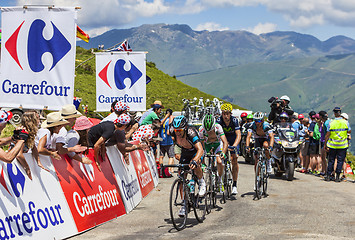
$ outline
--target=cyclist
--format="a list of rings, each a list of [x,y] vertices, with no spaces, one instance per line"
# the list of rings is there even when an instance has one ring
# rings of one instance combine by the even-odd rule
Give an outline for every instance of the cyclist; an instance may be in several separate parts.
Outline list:
[[[224,170],[222,160],[226,157],[226,153],[228,149],[228,143],[221,125],[215,122],[215,119],[210,113],[203,118],[202,125],[199,129],[199,135],[200,139],[202,139],[204,143],[205,150],[208,154],[214,148],[214,154],[216,154],[218,176],[220,189],[220,193],[224,192],[223,191],[223,183],[221,179]]]
[[[243,114],[242,112],[240,116],[241,120],[240,124],[241,128],[247,121],[247,118],[248,114],[246,112],[243,112]]]
[[[255,148],[260,147],[262,147],[270,150],[265,152],[267,159],[267,172],[271,174],[272,168],[270,158],[270,152],[272,151],[274,142],[274,138],[273,129],[271,125],[267,122],[264,122],[264,114],[261,112],[256,112],[254,115],[254,121],[250,128],[248,129],[248,133],[246,143],[246,150],[250,152],[250,148],[249,145],[251,136],[254,135],[255,143]],[[255,166],[254,171],[256,167],[258,160],[257,154],[255,154]]]
[[[239,123],[236,117],[232,116],[231,113],[233,108],[231,104],[229,103],[224,103],[221,107],[222,112],[222,116],[218,118],[216,122],[220,124],[222,127],[226,136],[229,145],[238,150],[238,146],[240,142],[241,138],[241,134],[240,127]],[[231,154],[232,172],[233,180],[232,191],[232,195],[236,195],[238,193],[237,190],[237,181],[239,169],[238,160],[237,162],[238,157],[237,153],[234,150],[230,152]]]
[[[170,135],[173,139],[176,144],[181,148],[180,164],[190,164],[189,166],[194,172],[199,180],[198,182],[199,188],[199,196],[203,197],[206,192],[206,184],[203,178],[203,174],[201,166],[201,159],[204,152],[203,147],[198,136],[197,130],[193,128],[188,126],[188,122],[185,116],[179,116],[175,117],[169,130]],[[185,208],[182,207],[178,215],[183,217],[185,214]]]

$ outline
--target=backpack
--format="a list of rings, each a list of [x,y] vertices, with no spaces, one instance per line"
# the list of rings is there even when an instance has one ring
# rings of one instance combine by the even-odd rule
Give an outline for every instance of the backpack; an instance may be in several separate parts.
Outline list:
[[[315,124],[313,135],[313,139],[318,140],[321,138],[321,133],[320,133],[318,124]]]
[[[169,178],[173,176],[170,173],[168,168],[163,166],[164,165],[160,165],[158,161],[157,164],[157,168],[159,176],[159,178]]]

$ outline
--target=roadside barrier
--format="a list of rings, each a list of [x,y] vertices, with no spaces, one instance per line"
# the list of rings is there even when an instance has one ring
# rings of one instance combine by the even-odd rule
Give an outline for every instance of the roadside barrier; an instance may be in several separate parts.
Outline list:
[[[50,172],[44,170],[38,167],[31,154],[24,154],[32,173],[32,180],[30,180],[16,159],[10,164],[0,162],[0,189],[2,195],[0,201],[0,240],[5,239],[63,239],[74,235],[132,211],[157,185],[159,180],[156,165],[152,151],[146,152],[136,150],[130,153],[129,162],[125,161],[122,155],[115,146],[107,147],[107,155],[105,161],[101,162],[101,171],[99,171],[94,161],[93,149],[89,150],[88,158],[94,162],[90,164],[83,164],[71,159],[67,156],[62,156],[62,160],[54,160],[47,156],[40,155],[41,162]]]

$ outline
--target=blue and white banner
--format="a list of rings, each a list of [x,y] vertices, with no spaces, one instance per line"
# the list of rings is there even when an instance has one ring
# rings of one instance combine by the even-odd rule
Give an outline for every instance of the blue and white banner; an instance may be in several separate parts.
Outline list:
[[[116,100],[126,102],[132,111],[146,111],[146,54],[143,52],[107,52],[105,53],[96,53],[96,111],[110,111],[112,102]]]
[[[0,101],[2,106],[11,107],[18,107],[43,109],[45,106],[50,110],[59,110],[64,104],[71,104],[73,100],[75,68],[76,38],[76,11],[74,7],[70,8],[65,8],[33,7],[29,6],[28,8],[19,7],[1,8],[2,14],[2,45],[1,58]]]

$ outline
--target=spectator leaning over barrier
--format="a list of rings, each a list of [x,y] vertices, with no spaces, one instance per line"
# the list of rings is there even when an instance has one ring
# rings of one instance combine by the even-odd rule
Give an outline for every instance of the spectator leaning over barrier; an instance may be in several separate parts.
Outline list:
[[[24,146],[20,151],[16,158],[20,164],[24,169],[29,178],[32,180],[32,178],[31,171],[27,162],[23,154],[24,153],[31,152],[33,157],[36,161],[38,166],[43,169],[47,171],[50,171],[44,167],[41,162],[39,156],[38,150],[36,146],[35,145],[35,140],[38,130],[39,120],[40,122],[40,117],[38,113],[34,110],[30,110],[28,111],[27,111],[22,115],[21,128],[25,129],[28,132],[29,136]],[[14,147],[14,143],[11,143],[10,148]]]
[[[136,119],[137,112],[129,112],[129,115],[131,119],[127,126],[125,130],[126,132],[126,140],[130,140],[134,132],[138,130],[139,126],[139,124],[137,120]]]
[[[335,181],[340,183],[340,175],[348,146],[348,133],[350,133],[349,127],[349,123],[341,117],[341,108],[335,107],[333,110],[335,119],[331,121],[325,139],[325,150],[329,152],[329,159],[327,171],[327,175],[325,179],[326,181],[330,181],[332,170],[333,172],[335,159],[336,157],[337,159],[336,176]]]
[[[143,113],[139,121],[139,125],[142,125],[142,121],[153,111],[153,106],[155,105],[159,105],[163,108],[161,109],[164,109],[164,106],[163,106],[161,101],[157,100],[152,104],[151,103],[151,108],[147,110],[147,111]]]
[[[63,119],[60,113],[61,112],[53,112],[48,114],[46,120],[41,124],[41,128],[38,131],[37,135],[35,139],[35,144],[38,150],[39,154],[50,156],[57,160],[61,160],[61,157],[55,149],[56,149],[56,147],[53,143],[53,138],[54,134],[58,134],[61,128],[65,125],[69,123],[69,122]]]
[[[82,116],[78,118],[77,118],[75,122],[75,124],[73,128],[77,131],[80,137],[79,140],[78,144],[88,147],[88,133],[89,129],[93,126],[93,124],[86,116]],[[87,151],[88,150],[84,151],[87,152]]]
[[[106,146],[111,146],[116,144],[117,147],[124,157],[125,160],[128,165],[129,163],[129,157],[128,152],[130,152],[138,149],[141,150],[146,150],[146,145],[140,143],[136,145],[127,142],[126,137],[126,129],[131,120],[128,114],[121,114],[115,121],[116,129],[113,135],[106,144]]]
[[[85,146],[77,145],[79,141],[80,137],[77,131],[73,129],[77,118],[83,115],[79,112],[78,112],[73,104],[69,104],[63,106],[60,112],[62,117],[70,123],[67,125],[62,127],[56,139],[56,149],[58,153],[63,155],[66,154],[71,158],[77,161],[81,162],[85,164],[91,164],[92,162],[85,156],[80,153],[83,152],[88,148]]]
[[[14,147],[8,151],[6,153],[1,147],[0,150],[0,160],[9,163],[11,163],[15,158],[16,157],[26,141],[28,137],[28,133],[23,129],[15,129],[14,132],[13,136],[9,138],[5,138],[0,141],[1,146],[5,145],[11,142],[12,140],[14,143]],[[12,115],[10,112],[7,112],[3,110],[0,110],[0,133],[5,127],[7,122],[11,119]]]
[[[110,114],[105,118],[100,122],[110,121],[113,122],[117,119],[117,117],[124,113],[128,113],[126,112],[129,111],[130,108],[129,107],[127,104],[121,101],[114,101],[111,105],[111,114]]]

